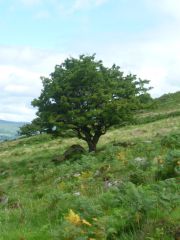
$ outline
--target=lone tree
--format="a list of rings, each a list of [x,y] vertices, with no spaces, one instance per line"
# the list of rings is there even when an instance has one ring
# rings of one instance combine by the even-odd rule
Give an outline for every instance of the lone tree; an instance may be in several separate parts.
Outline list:
[[[39,97],[39,98],[33,100],[32,105],[38,108],[37,116],[44,121],[48,122],[52,125],[62,129],[73,129],[79,138],[85,140],[87,143],[89,148],[89,152],[96,151],[96,146],[101,136],[112,126],[117,124],[122,126],[132,122],[134,113],[141,105],[138,97],[146,93],[149,88],[143,87],[150,81],[138,79],[135,75],[124,75],[124,73],[120,71],[120,67],[114,65],[110,68],[105,67],[101,61],[95,61],[95,55],[89,56],[81,55],[78,59],[74,58],[68,58],[60,65],[56,65],[53,73],[51,73],[49,78],[42,77],[43,88]]]

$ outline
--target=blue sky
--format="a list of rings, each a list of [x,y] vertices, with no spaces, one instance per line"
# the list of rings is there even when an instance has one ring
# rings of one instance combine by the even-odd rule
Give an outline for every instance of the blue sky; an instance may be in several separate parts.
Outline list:
[[[48,76],[53,70],[55,65],[61,63],[66,57],[71,56],[76,57],[82,53],[91,54],[96,53],[98,59],[102,59],[105,65],[109,66],[115,63],[120,66],[127,73],[131,72],[138,75],[139,77],[151,80],[151,84],[154,88],[151,94],[156,97],[169,92],[179,91],[180,85],[180,73],[179,69],[180,59],[180,0],[174,0],[89,0],[0,0],[0,69],[1,73],[0,80],[0,119],[20,121],[30,121],[34,116],[35,110],[29,105],[33,98],[38,97],[41,87],[40,76]]]

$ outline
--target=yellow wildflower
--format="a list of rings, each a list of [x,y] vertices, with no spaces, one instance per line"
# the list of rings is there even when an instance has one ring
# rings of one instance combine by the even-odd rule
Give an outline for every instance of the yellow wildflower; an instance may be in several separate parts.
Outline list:
[[[69,213],[67,217],[66,215],[66,220],[67,220],[71,223],[75,225],[80,225],[81,223],[81,219],[79,215],[75,213],[71,208],[69,211]]]
[[[141,219],[141,215],[140,212],[136,212],[135,217],[137,223],[139,224]]]
[[[64,182],[60,182],[62,183],[59,183],[58,188],[62,190],[64,190],[66,188],[66,184]]]
[[[125,158],[125,152],[120,152],[117,154],[117,158],[120,160],[124,160]]]
[[[158,162],[159,164],[163,164],[164,161],[161,159],[159,159]]]
[[[93,225],[84,219],[82,219],[82,223],[88,226],[92,226]]]
[[[87,179],[91,177],[92,176],[92,172],[88,171],[86,172],[82,172],[81,176],[79,177],[82,179]]]
[[[163,158],[161,157],[163,156],[158,156],[153,159],[157,162],[155,163],[161,164],[165,163],[164,162]]]

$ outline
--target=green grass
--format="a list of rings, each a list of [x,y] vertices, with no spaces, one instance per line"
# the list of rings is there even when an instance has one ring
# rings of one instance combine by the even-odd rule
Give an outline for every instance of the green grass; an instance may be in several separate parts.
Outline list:
[[[173,240],[178,227],[180,213],[179,202],[179,190],[178,179],[180,155],[178,142],[180,138],[180,117],[174,117],[138,126],[130,126],[110,131],[100,139],[97,153],[85,154],[75,161],[69,161],[56,165],[51,161],[54,156],[62,154],[72,144],[80,143],[86,148],[86,144],[76,138],[66,139],[61,138],[55,139],[47,135],[38,136],[0,143],[0,240],[60,240],[106,239],[139,240]],[[128,147],[123,147],[125,142]]]
[[[165,94],[162,96],[156,99],[155,98],[157,112],[158,111],[163,111],[163,110],[167,112],[168,111],[174,111],[179,110],[180,106],[180,91],[173,93]]]
[[[149,123],[152,122],[157,121],[162,119],[171,118],[175,117],[180,116],[180,92],[175,92],[177,93],[173,93],[165,94],[162,96],[153,100],[153,103],[149,105],[148,109],[143,110],[140,114],[138,113],[136,117],[137,118],[136,120],[137,124]]]

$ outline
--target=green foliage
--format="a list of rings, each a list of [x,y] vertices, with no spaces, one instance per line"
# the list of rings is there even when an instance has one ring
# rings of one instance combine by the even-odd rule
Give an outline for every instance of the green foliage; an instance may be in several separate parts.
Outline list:
[[[158,121],[163,119],[172,118],[179,116],[180,116],[180,111],[173,111],[175,112],[165,113],[150,115],[145,117],[141,117],[141,115],[138,116],[135,122],[137,125],[140,124],[144,124],[153,122]]]
[[[153,109],[155,104],[153,99],[149,93],[147,93],[139,95],[139,100],[141,104],[143,109]]]
[[[18,133],[20,136],[24,136],[28,137],[36,135],[43,133],[47,133],[51,134],[54,133],[54,135],[57,134],[57,128],[56,131],[53,131],[53,125],[51,124],[47,121],[41,121],[43,120],[39,118],[35,118],[31,123],[23,124],[25,125],[21,126],[18,132]]]
[[[18,132],[19,135],[24,136],[30,137],[31,136],[38,134],[38,130],[37,126],[31,123],[27,124],[26,124],[21,127],[20,128]]]
[[[106,133],[107,129],[116,124],[122,126],[133,121],[133,113],[145,103],[149,97],[146,92],[149,88],[147,90],[144,86],[150,81],[138,79],[135,75],[130,74],[125,76],[118,66],[114,65],[110,68],[104,67],[102,61],[95,61],[95,55],[89,56],[81,55],[78,60],[74,58],[66,59],[63,64],[55,66],[55,71],[51,73],[50,78],[42,78],[43,88],[40,97],[32,102],[33,106],[38,107],[38,116],[42,121],[46,121],[58,128],[73,129],[79,138],[84,140],[88,143],[89,151],[95,151],[97,142],[99,141],[100,136]],[[143,100],[144,93],[146,96]]]
[[[179,92],[165,94],[162,96],[156,99],[155,100],[156,107],[159,109],[166,109],[166,111],[174,109],[177,109],[180,102],[180,91],[177,91]]]
[[[165,160],[161,162],[160,163],[159,167],[158,174],[157,173],[158,178],[165,179],[169,178],[174,177],[180,176],[180,150],[172,150],[174,151],[170,151],[165,158]]]
[[[149,99],[149,103],[148,101],[147,103],[144,110],[141,111],[141,113],[136,115],[136,124],[143,124],[161,120],[163,119],[174,118],[178,116],[180,116],[179,105],[180,107],[180,92],[176,92],[174,93],[166,94],[158,98],[154,99]],[[145,96],[145,101],[146,99],[146,95],[149,95],[147,94],[144,95],[143,100]]]
[[[145,125],[124,127],[119,130],[113,130],[101,139],[98,151],[86,154],[74,161],[67,161],[55,166],[52,161],[53,157],[64,153],[71,145],[84,142],[74,138],[54,138],[48,134],[42,134],[27,138],[22,138],[15,141],[5,142],[0,145],[0,240],[32,239],[65,240],[70,239],[123,240],[173,240],[179,226],[180,198],[179,199],[180,187],[176,167],[172,170],[171,166],[177,166],[180,151],[172,145],[162,145],[164,132],[169,136],[168,132],[179,128],[179,118],[171,119]],[[133,144],[122,144],[114,146],[114,142],[124,142]],[[160,169],[162,175],[157,178],[157,173]],[[156,134],[162,132],[162,136]],[[171,172],[166,170],[170,168]]]
[[[161,143],[161,145],[166,147],[176,149],[180,149],[180,132],[175,132],[173,133],[172,133],[162,138]]]

